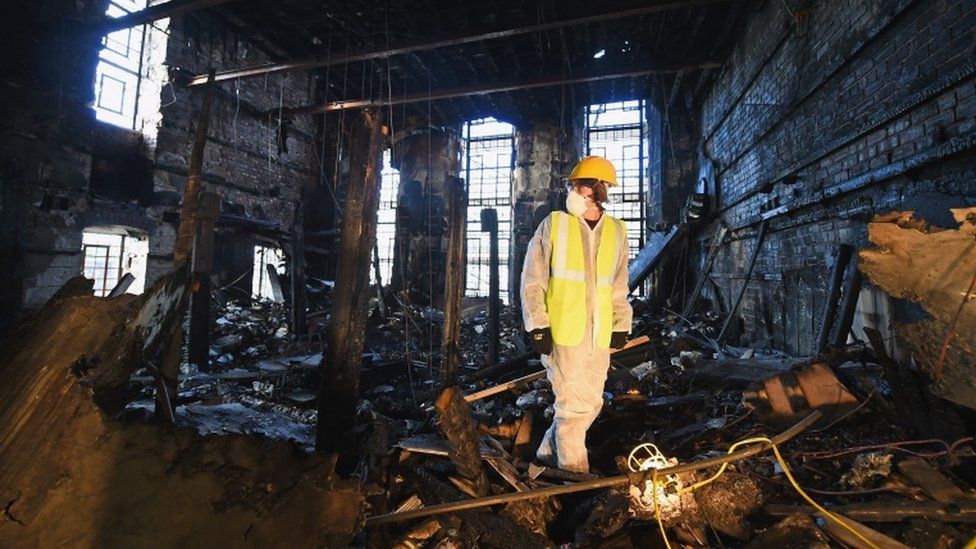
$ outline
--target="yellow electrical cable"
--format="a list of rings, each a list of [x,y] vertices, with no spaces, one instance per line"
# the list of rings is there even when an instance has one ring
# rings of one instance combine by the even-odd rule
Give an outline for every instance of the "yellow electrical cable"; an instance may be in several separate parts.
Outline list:
[[[964,549],[976,549],[976,536],[975,536],[968,542],[967,542],[963,548]]]
[[[794,489],[812,506],[825,516],[837,523],[873,549],[881,549],[877,545],[865,537],[859,532],[817,503],[805,492],[793,476],[786,462],[781,455],[777,446],[772,440],[766,437],[756,437],[737,442],[730,446],[727,454],[731,454],[741,445],[760,442],[769,444],[776,458]],[[667,548],[671,547],[664,527],[657,501],[657,475],[658,469],[654,469],[652,475],[652,486],[654,510],[661,534]],[[723,462],[717,473],[709,478],[679,490],[679,494],[687,493],[713,482],[722,475],[728,466],[728,462]],[[976,549],[976,537],[968,543],[964,549]]]
[[[660,513],[660,509],[657,503],[657,469],[654,469],[652,475],[652,496],[655,515],[663,540],[667,549],[671,549],[670,543],[666,533]]]

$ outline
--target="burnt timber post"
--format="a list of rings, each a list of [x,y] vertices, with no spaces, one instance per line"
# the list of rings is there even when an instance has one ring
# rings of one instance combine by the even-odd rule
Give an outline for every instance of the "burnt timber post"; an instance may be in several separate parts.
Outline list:
[[[815,353],[820,354],[826,350],[831,329],[834,324],[838,300],[841,294],[843,278],[853,254],[853,248],[846,244],[838,245],[836,259],[832,271],[831,281],[816,344]]]
[[[205,192],[200,195],[197,229],[193,257],[190,315],[189,346],[189,361],[197,365],[200,369],[207,370],[209,366],[211,279],[213,267],[214,241],[214,226],[220,211],[221,202],[219,196],[211,192]]]
[[[445,194],[447,225],[447,250],[444,277],[444,317],[441,348],[440,381],[442,387],[447,387],[456,383],[458,374],[461,303],[464,291],[465,267],[464,247],[465,239],[467,200],[463,182],[460,178],[448,176],[445,186]]]
[[[499,327],[500,294],[499,271],[498,222],[497,211],[493,207],[481,210],[482,231],[489,233],[489,291],[488,322],[489,344],[486,365],[492,365],[498,363],[500,338]]]
[[[174,248],[174,270],[178,270],[190,259],[196,232],[197,215],[202,185],[201,178],[204,150],[206,145],[212,99],[214,92],[213,80],[215,71],[211,70],[208,84],[204,93],[189,164],[188,175],[183,193],[178,230]],[[159,371],[168,392],[168,400],[157,394],[156,410],[160,410],[166,400],[172,402],[176,395],[183,340],[183,322],[178,322],[163,349]]]
[[[292,319],[292,332],[299,337],[307,333],[306,307],[305,262],[304,213],[304,191],[296,208],[291,241],[291,287]]]
[[[357,398],[369,292],[369,276],[370,258],[376,231],[382,145],[382,120],[380,110],[367,108],[361,112],[353,122],[350,141],[349,180],[342,217],[335,288],[331,319],[327,332],[328,346],[323,364],[323,379],[320,390],[316,447],[318,451],[334,451],[342,447],[342,436],[354,423]]]

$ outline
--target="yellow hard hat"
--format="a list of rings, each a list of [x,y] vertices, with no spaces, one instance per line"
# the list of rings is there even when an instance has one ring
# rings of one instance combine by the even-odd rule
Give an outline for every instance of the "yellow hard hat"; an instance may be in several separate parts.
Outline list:
[[[586,156],[575,166],[568,179],[571,181],[578,179],[596,179],[607,183],[612,186],[617,186],[616,171],[612,163],[605,158],[597,156]]]

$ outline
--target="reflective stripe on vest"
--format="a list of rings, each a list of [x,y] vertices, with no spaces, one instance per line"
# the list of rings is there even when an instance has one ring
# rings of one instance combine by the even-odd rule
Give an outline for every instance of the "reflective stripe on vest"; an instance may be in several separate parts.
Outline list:
[[[549,285],[546,295],[546,304],[554,342],[566,346],[575,346],[582,342],[587,318],[585,264],[583,248],[583,228],[575,217],[565,212],[551,212],[550,236],[552,248]],[[593,334],[595,344],[602,348],[609,348],[613,324],[612,285],[626,229],[622,222],[604,213],[606,218],[603,223],[601,238],[597,248],[596,265],[597,300],[593,316],[594,327]]]

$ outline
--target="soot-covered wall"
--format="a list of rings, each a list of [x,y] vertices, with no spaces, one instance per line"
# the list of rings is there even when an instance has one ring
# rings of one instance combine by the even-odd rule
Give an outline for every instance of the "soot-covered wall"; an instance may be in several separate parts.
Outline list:
[[[701,110],[700,172],[718,189],[715,199],[732,236],[717,258],[712,276],[719,290],[706,286],[712,298],[727,304],[741,285],[760,222],[765,219],[770,227],[736,323],[745,343],[765,344],[797,354],[810,354],[826,295],[833,252],[840,242],[862,247],[866,244],[866,222],[876,214],[901,209],[920,211],[932,224],[948,223],[947,204],[960,206],[976,202],[976,81],[976,3],[967,0],[814,2],[791,0],[763,2],[750,19]],[[700,240],[707,243],[712,230],[705,230]]]

